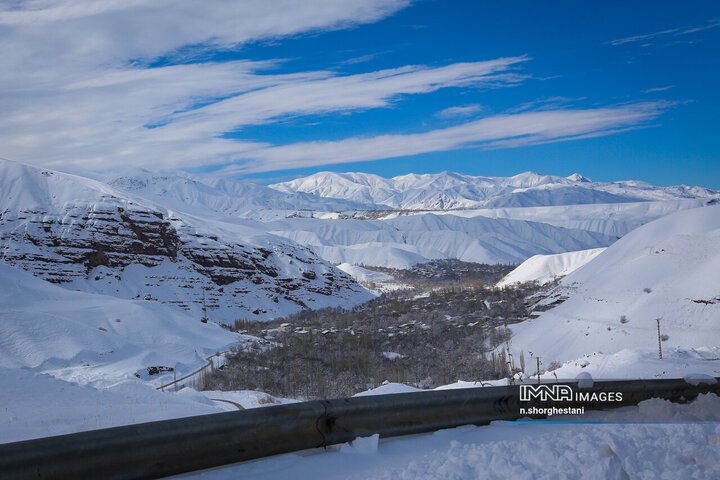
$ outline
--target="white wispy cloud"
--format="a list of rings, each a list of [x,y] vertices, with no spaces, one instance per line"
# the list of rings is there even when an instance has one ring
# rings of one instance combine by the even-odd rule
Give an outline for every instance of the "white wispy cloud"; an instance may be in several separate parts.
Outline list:
[[[388,51],[383,51],[381,52],[371,53],[350,58],[346,60],[339,62],[339,65],[353,65],[368,62],[376,58],[390,52]]]
[[[646,43],[661,37],[667,37],[682,36],[706,30],[715,28],[720,26],[720,21],[714,20],[704,25],[694,26],[688,26],[673,28],[651,33],[626,37],[610,41],[609,43],[614,46],[631,43],[642,42]]]
[[[478,104],[469,104],[471,105],[458,106],[450,107],[437,112],[436,116],[443,118],[468,117],[480,112],[484,108]]]
[[[626,105],[589,109],[563,109],[491,116],[457,126],[420,133],[404,135],[385,135],[369,138],[350,138],[338,141],[322,142],[307,142],[278,146],[259,146],[256,150],[244,153],[249,161],[229,167],[227,171],[240,172],[256,172],[375,160],[471,147],[490,149],[515,147],[601,136],[642,127],[662,113],[670,105],[664,102],[648,102]]]
[[[389,106],[401,95],[420,94],[450,87],[516,82],[514,74],[503,73],[509,66],[524,59],[516,58],[452,65],[434,68],[411,66],[362,74],[340,76],[332,72],[316,71],[280,75],[262,74],[269,62],[246,62],[242,61],[208,64],[177,65],[150,69],[117,69],[92,78],[74,81],[57,88],[38,89],[28,92],[37,98],[29,100],[21,94],[2,98],[4,115],[0,117],[0,147],[5,157],[55,166],[71,165],[77,168],[107,168],[152,163],[172,167],[220,163],[242,157],[247,149],[256,147],[254,143],[219,138],[225,132],[293,116],[360,110]]]
[[[567,108],[571,106],[575,103],[586,99],[586,97],[580,97],[574,98],[558,96],[551,97],[544,97],[536,99],[530,102],[526,102],[518,105],[510,109],[507,113],[517,113],[532,110],[536,111],[541,110],[556,110],[562,108]]]
[[[642,93],[650,93],[667,91],[675,87],[675,85],[669,85],[667,86],[651,88],[642,91]]]

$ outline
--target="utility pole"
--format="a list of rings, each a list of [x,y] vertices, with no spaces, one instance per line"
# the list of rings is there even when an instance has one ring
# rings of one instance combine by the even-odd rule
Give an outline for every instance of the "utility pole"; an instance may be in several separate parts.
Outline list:
[[[662,359],[662,350],[661,341],[660,322],[661,318],[658,318],[656,319],[657,323],[658,341],[659,353],[659,359]]]
[[[536,357],[537,363],[537,372],[538,384],[542,383],[541,382],[540,371],[540,357]]]
[[[202,288],[203,295],[202,312],[203,314],[201,320],[202,323],[206,323],[208,322],[207,313],[206,299],[205,292],[205,287],[203,283]]]

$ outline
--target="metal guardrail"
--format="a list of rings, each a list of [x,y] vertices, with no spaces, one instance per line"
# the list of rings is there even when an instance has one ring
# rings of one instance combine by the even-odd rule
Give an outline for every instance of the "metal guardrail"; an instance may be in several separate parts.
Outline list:
[[[348,398],[307,402],[139,424],[44,438],[0,445],[0,476],[4,479],[144,479],[161,477],[295,451],[347,442],[359,437],[377,433],[384,437],[421,433],[468,424],[483,425],[495,420],[512,420],[529,416],[520,414],[520,407],[550,405],[537,399],[530,402],[520,402],[520,385],[514,385]],[[688,401],[703,393],[720,393],[720,383],[693,385],[678,379],[595,382],[591,388],[579,389],[577,382],[560,382],[546,385],[566,385],[574,392],[597,393],[620,392],[623,400],[609,403],[600,401],[568,402],[561,406],[583,406],[588,410],[634,405],[641,401],[656,397],[674,401]]]

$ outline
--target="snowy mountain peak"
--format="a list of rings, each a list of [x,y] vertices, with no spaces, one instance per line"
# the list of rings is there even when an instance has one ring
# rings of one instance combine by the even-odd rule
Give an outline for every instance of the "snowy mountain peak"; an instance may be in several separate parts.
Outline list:
[[[578,173],[575,173],[565,178],[574,182],[591,182],[593,181],[589,179]]]

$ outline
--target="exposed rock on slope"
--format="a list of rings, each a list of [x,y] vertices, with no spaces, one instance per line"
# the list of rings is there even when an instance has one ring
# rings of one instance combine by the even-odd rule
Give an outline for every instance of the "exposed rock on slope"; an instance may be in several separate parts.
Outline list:
[[[317,257],[313,252],[292,242],[244,226],[211,222],[171,211],[144,199],[131,196],[97,181],[0,160],[0,176],[3,184],[0,193],[0,259],[30,272],[39,277],[72,289],[103,293],[120,297],[160,301],[199,315],[204,300],[211,320],[226,322],[239,318],[265,319],[307,308],[353,304],[370,298],[370,294],[348,276]]]

